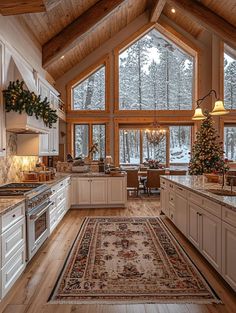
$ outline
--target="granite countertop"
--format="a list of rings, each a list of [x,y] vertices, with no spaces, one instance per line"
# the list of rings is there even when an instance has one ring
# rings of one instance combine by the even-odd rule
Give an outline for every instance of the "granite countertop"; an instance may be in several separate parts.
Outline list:
[[[72,177],[123,177],[127,174],[124,172],[120,172],[112,174],[107,174],[103,172],[91,172],[85,173],[71,172],[70,175]]]
[[[178,185],[207,198],[231,209],[235,211],[236,211],[236,196],[225,196],[217,195],[208,191],[208,189],[222,189],[221,184],[217,183],[206,183],[205,180],[206,178],[203,176],[193,176],[189,175],[183,176],[178,176],[162,175],[162,177]],[[225,191],[226,190],[230,190],[230,186],[224,186]],[[236,192],[236,186],[233,186],[233,191]]]
[[[3,215],[8,212],[12,210],[17,206],[25,202],[25,199],[21,197],[22,198],[15,198],[7,197],[2,198],[4,197],[0,198],[0,216]]]

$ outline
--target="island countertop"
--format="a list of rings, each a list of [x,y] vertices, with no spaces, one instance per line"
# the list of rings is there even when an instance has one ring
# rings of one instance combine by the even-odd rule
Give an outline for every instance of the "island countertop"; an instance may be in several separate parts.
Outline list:
[[[223,196],[214,194],[208,191],[208,189],[221,189],[221,184],[217,183],[206,183],[205,180],[206,178],[203,176],[194,176],[190,175],[182,176],[162,175],[161,177],[165,178],[167,180],[176,184],[183,188],[187,189],[198,194],[218,203],[231,209],[235,211],[236,211],[236,196]],[[226,190],[230,190],[230,186],[224,186],[225,191]],[[233,187],[233,191],[236,192],[236,188],[234,185]]]

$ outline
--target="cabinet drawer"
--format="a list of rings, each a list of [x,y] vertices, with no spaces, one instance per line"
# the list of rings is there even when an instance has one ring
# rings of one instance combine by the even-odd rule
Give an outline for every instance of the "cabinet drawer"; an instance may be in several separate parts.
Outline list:
[[[57,217],[59,220],[63,217],[66,212],[66,203],[64,199],[58,208],[57,211]]]
[[[170,190],[174,190],[175,188],[175,184],[171,183],[173,182],[168,182],[168,187]]]
[[[16,281],[25,268],[25,246],[22,246],[12,257],[5,265],[1,270],[2,281],[1,282],[2,296],[3,298]]]
[[[235,227],[236,227],[236,212],[232,210],[225,207],[222,207],[222,219],[226,222],[230,224]]]
[[[181,196],[181,197],[186,198],[187,196],[187,190],[177,185],[175,187],[175,192]]]
[[[203,208],[212,214],[220,218],[221,218],[221,205],[215,202],[204,198],[203,201]]]
[[[57,206],[60,205],[63,200],[65,200],[65,188],[62,189],[64,190],[60,190],[57,195]]]
[[[169,199],[168,197],[169,201],[169,204],[173,206],[175,205],[175,193],[173,191],[169,191],[168,195]]]
[[[165,179],[161,178],[161,182],[160,180],[161,186],[164,186],[162,187],[167,188],[168,183],[167,182]]]
[[[175,223],[175,210],[174,206],[170,205],[169,206],[169,217],[172,222]]]
[[[192,202],[196,204],[201,207],[203,204],[203,198],[199,195],[195,194],[197,193],[192,192],[188,192],[188,199]]]
[[[24,203],[19,206],[18,206],[12,210],[8,212],[2,216],[2,233],[15,223],[19,220],[23,218],[25,215],[25,207]]]
[[[2,243],[1,247],[2,257],[2,268],[17,251],[22,245],[25,245],[25,218],[22,219],[16,223],[1,235],[1,239]]]

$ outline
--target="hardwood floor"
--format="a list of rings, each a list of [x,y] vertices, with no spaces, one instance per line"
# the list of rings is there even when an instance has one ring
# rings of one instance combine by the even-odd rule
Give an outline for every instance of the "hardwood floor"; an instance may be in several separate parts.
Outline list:
[[[9,293],[0,304],[0,312],[7,313],[91,313],[95,312],[98,313],[236,313],[236,299],[235,294],[230,289],[216,273],[213,269],[208,266],[206,261],[201,256],[170,223],[166,219],[166,222],[182,245],[184,247],[200,270],[208,280],[221,298],[224,304],[220,305],[172,304],[158,304],[102,305],[59,305],[47,304],[47,300],[55,283],[57,277],[64,262],[66,256],[85,216],[109,216],[113,215],[120,216],[155,216],[159,214],[159,199],[151,197],[149,198],[129,198],[127,209],[103,209],[73,210],[69,211],[52,235],[45,243],[37,254],[28,265],[24,273]]]

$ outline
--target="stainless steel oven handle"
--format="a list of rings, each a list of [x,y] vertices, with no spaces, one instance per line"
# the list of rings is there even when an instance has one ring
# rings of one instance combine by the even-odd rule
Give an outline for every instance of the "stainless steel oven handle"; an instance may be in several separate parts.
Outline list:
[[[50,206],[52,203],[52,201],[49,201],[48,205],[41,211],[37,214],[33,214],[29,216],[30,220],[35,220],[40,217],[43,213],[47,211],[47,210]]]

